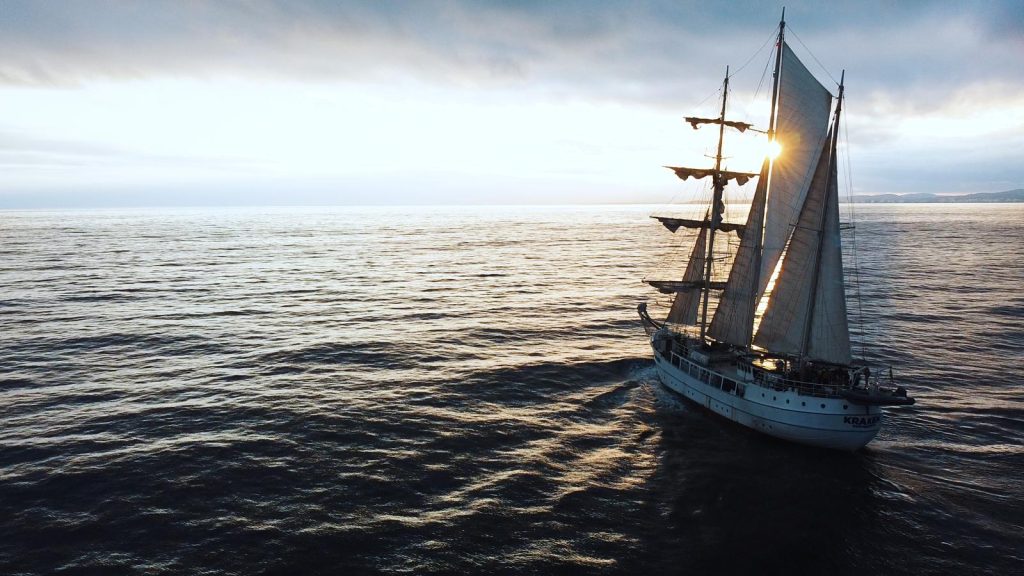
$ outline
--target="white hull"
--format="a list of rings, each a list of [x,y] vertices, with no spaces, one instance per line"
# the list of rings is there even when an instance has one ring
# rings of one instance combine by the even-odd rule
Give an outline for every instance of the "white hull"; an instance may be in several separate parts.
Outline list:
[[[670,361],[655,350],[654,355],[658,375],[663,384],[676,393],[709,410],[754,430],[782,439],[812,446],[846,450],[857,450],[871,441],[880,429],[882,418],[882,407],[857,405],[841,398],[830,398],[800,394],[792,389],[779,389],[750,380],[742,381],[692,362],[673,353]]]

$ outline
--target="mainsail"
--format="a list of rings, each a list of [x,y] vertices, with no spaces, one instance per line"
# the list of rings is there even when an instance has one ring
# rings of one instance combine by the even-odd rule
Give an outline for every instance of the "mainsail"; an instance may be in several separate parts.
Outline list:
[[[781,147],[781,153],[773,164],[769,183],[758,292],[758,299],[762,295],[784,249],[805,198],[821,148],[825,142],[831,105],[831,95],[804,66],[784,42],[782,49],[776,139]]]

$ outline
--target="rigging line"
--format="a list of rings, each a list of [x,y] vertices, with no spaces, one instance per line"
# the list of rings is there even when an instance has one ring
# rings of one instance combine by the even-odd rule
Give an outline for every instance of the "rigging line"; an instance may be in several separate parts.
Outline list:
[[[772,63],[775,54],[769,54],[769,57],[766,63],[756,90],[755,91],[752,99],[752,103],[755,102],[760,91],[764,84],[765,79],[767,76],[767,72]]]
[[[757,49],[743,65],[742,65],[731,74],[728,76],[731,78],[738,74],[760,54],[771,41],[775,38],[777,33],[774,26],[772,33],[761,47]]]
[[[675,277],[679,271],[673,269],[678,263],[687,261],[693,246],[686,234],[678,233],[672,233],[672,241],[667,254],[656,262],[654,269],[649,271],[644,277]],[[705,206],[710,206],[713,199],[713,193],[710,182],[699,180],[692,185],[684,184],[679,191],[675,193],[669,205],[665,207],[667,209],[676,204],[676,200],[688,210],[695,206],[701,206],[699,218],[703,216]],[[688,197],[687,201],[682,199],[684,195]]]
[[[723,88],[719,87],[714,92],[710,94],[706,97],[692,109],[698,109],[705,103],[714,96],[716,96],[720,94]]]
[[[654,264],[654,268],[647,271],[644,276],[644,280],[651,278],[657,279],[666,278],[675,278],[676,272],[672,267],[680,261],[684,261],[693,245],[684,248],[684,242],[687,240],[683,234],[678,234],[672,233],[669,248],[664,256]]]
[[[859,265],[856,227],[851,230],[852,254],[853,258],[854,292],[857,305],[857,321],[860,338],[861,359],[866,362],[865,345],[866,335],[864,327],[864,322],[861,290],[860,285]],[[845,176],[851,222],[856,222],[853,193],[848,131],[848,123],[849,107],[848,102],[844,102],[848,114],[842,118],[842,129],[844,145]]]
[[[838,87],[839,82],[830,74],[828,70],[820,61],[808,47],[803,42],[793,29],[789,26],[787,26],[787,29],[798,41],[819,66]]]
[[[747,61],[734,72],[728,76],[731,78],[736,75],[741,71],[762,52],[765,48],[776,36],[774,27],[772,33],[761,47],[756,50]],[[714,96],[718,95],[722,91],[720,86],[716,91],[710,94],[693,108],[698,108]]]

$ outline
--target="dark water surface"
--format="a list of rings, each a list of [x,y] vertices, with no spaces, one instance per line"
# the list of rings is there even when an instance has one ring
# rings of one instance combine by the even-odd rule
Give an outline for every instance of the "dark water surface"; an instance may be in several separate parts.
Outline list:
[[[858,206],[860,279],[869,359],[890,362],[920,404],[891,412],[880,436],[862,453],[842,454],[795,447],[756,435],[683,403],[658,385],[634,307],[651,293],[639,280],[661,257],[670,236],[639,207],[265,209],[0,212],[0,574],[189,574],[548,573],[1024,574],[1024,209],[1022,205]]]

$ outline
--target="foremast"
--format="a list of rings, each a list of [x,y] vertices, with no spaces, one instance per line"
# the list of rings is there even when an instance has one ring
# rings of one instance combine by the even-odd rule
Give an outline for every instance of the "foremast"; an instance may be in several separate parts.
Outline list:
[[[683,292],[699,288],[701,312],[699,322],[701,340],[706,341],[708,322],[708,309],[711,291],[724,289],[724,282],[713,282],[715,232],[719,230],[742,232],[742,226],[723,223],[724,202],[723,197],[725,187],[730,180],[735,180],[741,185],[759,174],[725,170],[722,165],[725,128],[730,127],[743,132],[753,126],[747,123],[727,120],[726,115],[729,86],[729,70],[727,66],[723,86],[722,102],[719,116],[715,118],[685,117],[695,130],[702,124],[714,124],[719,126],[719,132],[714,167],[710,169],[679,167],[669,167],[680,179],[712,177],[713,196],[708,215],[701,221],[670,218],[659,218],[669,229],[675,231],[678,227],[699,228],[702,235],[694,247],[691,262],[698,259],[703,261],[703,272],[698,282],[693,280],[689,266],[683,282],[651,282],[659,289],[677,292],[676,299],[673,303],[673,310],[684,309],[683,298],[690,295]]]
[[[715,233],[718,224],[722,219],[722,199],[725,183],[721,177],[721,169],[724,134],[726,118],[725,117],[729,83],[729,69],[727,65],[723,86],[722,106],[719,118],[719,136],[716,153],[713,180],[713,196],[708,234],[707,249],[707,255],[705,259],[705,265],[703,297],[700,325],[700,337],[702,341],[706,338],[707,313],[711,289]]]

